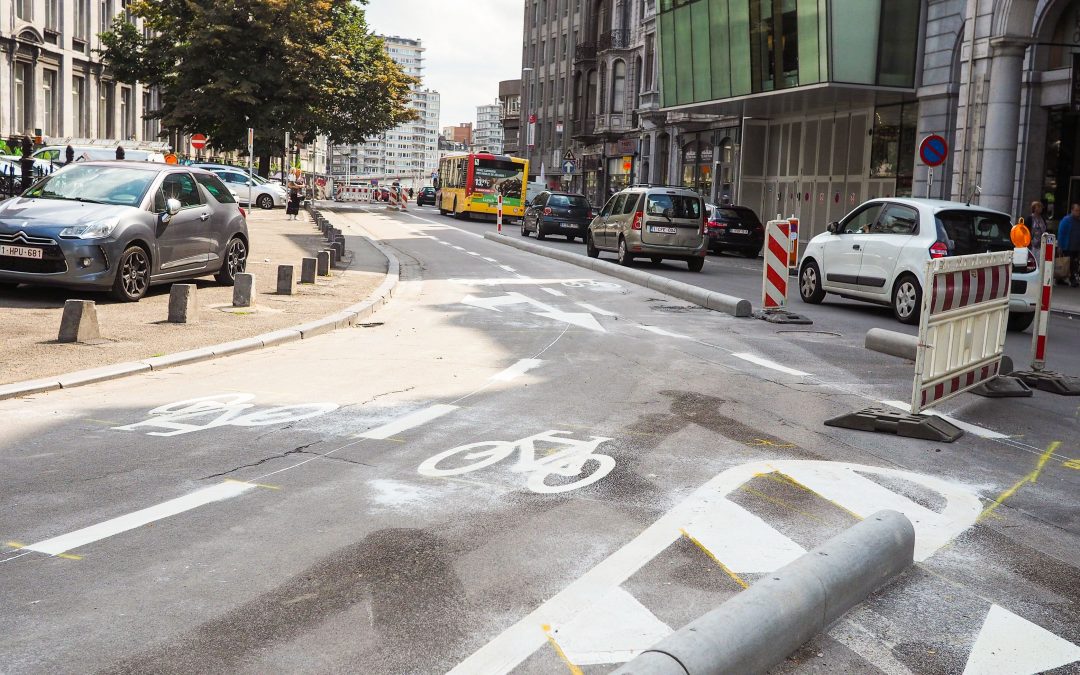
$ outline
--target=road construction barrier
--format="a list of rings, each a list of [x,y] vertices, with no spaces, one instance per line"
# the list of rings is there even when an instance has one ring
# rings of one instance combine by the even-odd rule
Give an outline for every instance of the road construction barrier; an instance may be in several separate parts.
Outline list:
[[[500,193],[497,198],[497,232],[501,233],[503,224],[503,195]]]
[[[1005,342],[1009,310],[1013,251],[941,258],[929,261],[925,278],[911,410],[912,414],[964,392],[998,375]]]
[[[762,307],[766,312],[785,309],[787,305],[790,234],[790,224],[788,220],[774,220],[767,223],[763,270]]]
[[[339,187],[336,200],[342,202],[351,202],[368,203],[373,200],[373,189],[369,186],[343,185]]]
[[[788,265],[789,275],[797,275],[799,242],[799,219],[793,216],[788,219],[789,227],[789,252]]]
[[[389,210],[399,210],[399,194],[396,186],[393,186],[388,189],[389,195],[386,208]]]

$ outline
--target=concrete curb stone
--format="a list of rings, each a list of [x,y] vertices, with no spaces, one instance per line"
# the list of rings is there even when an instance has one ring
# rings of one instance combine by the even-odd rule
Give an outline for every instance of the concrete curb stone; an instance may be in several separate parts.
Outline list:
[[[516,239],[488,231],[482,236],[486,239],[507,245],[521,250],[568,263],[627,281],[693,303],[711,310],[723,312],[736,317],[749,317],[752,313],[752,304],[747,300],[709,290],[636,269],[624,267],[597,259],[590,258]]]
[[[0,400],[46,392],[130,376],[134,374],[161,370],[167,368],[195,363],[281,344],[300,339],[307,339],[353,325],[369,317],[388,302],[400,279],[400,263],[392,250],[367,236],[359,235],[387,258],[387,270],[384,280],[369,297],[362,301],[321,319],[243,339],[171,354],[64,374],[52,377],[0,385]]]

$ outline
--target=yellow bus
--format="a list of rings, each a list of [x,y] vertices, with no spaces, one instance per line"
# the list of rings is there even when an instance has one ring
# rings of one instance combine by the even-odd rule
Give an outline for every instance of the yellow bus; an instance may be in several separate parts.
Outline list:
[[[475,215],[493,219],[496,215],[498,194],[502,194],[504,220],[523,219],[528,163],[526,159],[509,156],[484,153],[470,153],[443,157],[440,161],[436,187],[439,192],[437,203],[440,213],[444,215],[451,213],[458,218],[469,218]]]

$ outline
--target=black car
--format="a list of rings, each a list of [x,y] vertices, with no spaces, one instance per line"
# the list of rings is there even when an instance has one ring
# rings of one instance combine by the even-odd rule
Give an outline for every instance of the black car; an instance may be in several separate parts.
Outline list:
[[[587,235],[589,225],[595,215],[586,198],[581,194],[545,191],[536,196],[531,202],[526,203],[527,207],[521,225],[521,236],[527,236],[531,232],[535,232],[538,240],[543,240],[549,234],[565,235],[568,241],[573,241],[576,236],[584,240]]]
[[[707,205],[708,215],[707,228],[708,244],[711,252],[736,251],[750,258],[757,257],[762,251],[764,240],[764,227],[752,209],[743,206],[725,205],[721,206]]]
[[[430,186],[421,188],[416,197],[416,206],[432,205],[432,206],[436,205],[436,191],[434,187]]]

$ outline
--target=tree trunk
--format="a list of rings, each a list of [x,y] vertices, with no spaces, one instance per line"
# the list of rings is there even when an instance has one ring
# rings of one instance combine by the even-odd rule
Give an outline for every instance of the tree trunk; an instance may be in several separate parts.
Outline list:
[[[268,150],[267,152],[259,155],[258,160],[258,168],[257,172],[259,176],[266,178],[269,176],[271,158]]]

